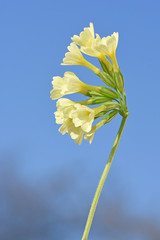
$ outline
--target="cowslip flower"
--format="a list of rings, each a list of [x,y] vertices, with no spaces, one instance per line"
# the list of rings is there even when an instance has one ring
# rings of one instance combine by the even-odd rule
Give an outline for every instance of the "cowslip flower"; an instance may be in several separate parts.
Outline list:
[[[83,65],[84,59],[84,58],[76,44],[72,43],[71,43],[69,47],[68,45],[68,50],[70,51],[65,54],[65,58],[63,59],[63,63],[60,64],[63,65]]]
[[[63,63],[60,64],[63,65],[81,65],[86,67],[92,70],[95,74],[99,75],[100,71],[99,69],[85,59],[82,54],[80,50],[76,44],[75,43],[71,43],[68,47],[69,53],[68,51],[65,55],[65,58],[63,59]]]
[[[81,144],[83,138],[83,134],[88,132],[91,130],[92,124],[93,123],[96,112],[92,109],[86,106],[80,104],[74,103],[74,102],[70,100],[65,98],[62,98],[57,101],[57,112],[55,112],[56,123],[58,124],[62,124],[62,125],[59,129],[63,136],[66,132],[67,133],[71,136],[71,138],[75,140],[76,143]]]
[[[96,47],[98,50],[100,52],[105,55],[106,55],[111,58],[112,58],[112,55],[115,55],[116,50],[118,43],[119,34],[114,32],[111,36],[103,37],[100,41],[99,39],[99,43]]]
[[[64,133],[68,133],[71,137],[73,140],[73,131],[70,130],[72,125],[72,129],[74,129],[74,132],[79,133],[82,137],[84,132],[84,134],[91,132],[93,121],[97,118],[102,116],[109,111],[110,111],[118,107],[118,103],[112,102],[108,102],[95,108],[90,108],[86,106],[79,103],[77,103],[65,98],[60,98],[57,102],[57,110],[55,113],[56,123],[58,124],[62,124],[62,125],[59,129],[59,130],[64,136]],[[98,129],[103,124],[98,124],[92,129]],[[103,119],[101,123],[105,124]],[[81,143],[81,140],[77,142]],[[82,140],[81,136],[80,139]],[[88,140],[87,138],[84,139]],[[91,143],[90,139],[89,142]],[[77,127],[77,132],[76,130]]]
[[[77,127],[81,127],[82,130],[86,132],[88,132],[91,130],[92,124],[97,113],[98,114],[103,108],[103,112],[104,110],[108,110],[106,106],[103,106],[95,108],[90,108],[84,105],[77,103],[65,98],[62,98],[57,101],[57,112],[55,112],[55,116],[57,120],[57,123],[60,122],[60,125],[62,123],[69,118],[73,120],[72,121],[76,128]]]
[[[59,129],[59,133],[60,131],[63,136],[66,133],[68,133],[75,142],[76,143],[79,145],[81,144],[83,137],[84,133],[82,129],[80,128],[82,127],[75,127],[74,123],[73,123],[71,118],[69,118],[65,120],[64,119],[63,123]]]
[[[53,77],[52,86],[53,84],[53,90],[51,90],[51,98],[54,100],[59,98],[65,95],[75,93],[82,93],[82,94],[86,92],[85,89],[85,84],[81,81],[79,79],[74,73],[70,72],[65,72],[64,75],[64,77],[62,78],[58,76],[57,77]]]
[[[81,32],[79,36],[75,35],[71,38],[73,42],[80,46],[81,47],[80,50],[84,53],[88,55],[96,57],[100,57],[101,53],[100,51],[96,50],[96,46],[100,40],[100,38],[98,34],[97,34],[95,39],[95,35],[94,30],[93,23],[90,23],[90,26],[86,28],[83,29],[85,30]]]
[[[80,46],[80,51],[90,56],[97,57],[99,60],[101,64],[105,64],[110,72],[112,69],[112,67],[110,63],[106,57],[105,58],[105,54],[100,51],[99,51],[98,47],[101,42],[101,39],[99,35],[94,33],[94,30],[93,23],[90,23],[90,26],[83,29],[85,30],[81,32],[79,36],[77,35],[75,35],[71,38],[73,42]],[[95,36],[96,34],[96,38]]]
[[[114,32],[111,36],[103,37],[96,46],[95,48],[101,53],[108,56],[111,60],[113,64],[114,68],[114,70],[118,71],[119,69],[116,58],[116,51],[118,43],[119,36],[118,32],[116,33]]]
[[[76,103],[70,100],[65,98],[62,98],[57,101],[57,111],[55,114],[55,118],[57,115],[57,113],[62,116],[63,121],[69,118],[73,120],[72,121],[76,128],[77,127],[81,127],[82,130],[86,132],[89,132],[91,129],[92,124],[94,120],[94,118],[97,112],[95,110],[84,105],[82,105],[78,103]]]
[[[115,98],[117,97],[116,93],[111,90],[104,87],[99,87],[91,85],[86,84],[79,79],[73,72],[65,72],[63,78],[58,76],[54,77],[52,82],[53,88],[50,93],[51,95],[51,99],[55,100],[64,96],[65,95],[76,93],[79,93],[87,96],[90,95],[90,92],[93,91],[98,94],[100,92],[106,93],[106,90],[108,95]]]
[[[81,32],[80,35],[80,36],[75,35],[71,38],[73,42],[74,42],[78,45],[82,47],[82,46],[85,47],[91,47],[92,45],[92,43],[94,39],[94,30],[93,23],[90,23],[90,26],[83,29],[85,30]]]
[[[90,26],[86,28],[79,35],[74,35],[71,39],[73,41],[68,48],[69,52],[66,53],[62,65],[82,65],[93,71],[107,86],[97,86],[89,85],[83,82],[72,72],[65,72],[64,77],[54,76],[52,82],[53,88],[51,91],[51,97],[53,100],[58,99],[56,106],[57,106],[57,110],[55,114],[56,123],[60,125],[59,132],[63,135],[67,133],[79,146],[84,138],[91,144],[97,130],[106,124],[107,124],[119,113],[122,117],[122,121],[114,143],[107,163],[101,178],[91,206],[86,225],[83,235],[82,240],[87,240],[92,221],[102,188],[103,186],[109,170],[115,153],[129,113],[127,107],[126,95],[124,88],[124,80],[119,68],[116,57],[116,51],[119,37],[118,33],[114,33],[110,36],[100,38],[99,34],[95,34],[93,24],[90,22]],[[66,98],[60,98],[65,95],[74,93],[83,94],[87,99],[77,102],[71,100]],[[83,57],[82,53],[95,57],[97,57],[101,65],[102,69],[97,68]]]

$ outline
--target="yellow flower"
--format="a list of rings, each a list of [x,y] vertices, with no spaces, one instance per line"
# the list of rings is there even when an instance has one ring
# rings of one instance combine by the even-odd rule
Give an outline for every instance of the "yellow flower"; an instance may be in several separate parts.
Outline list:
[[[108,102],[95,108],[90,108],[86,106],[79,103],[74,102],[66,98],[62,98],[57,101],[57,112],[55,112],[56,123],[58,124],[62,124],[62,125],[59,129],[59,131],[63,134],[68,133],[75,142],[79,144],[81,143],[84,133],[85,135],[84,139],[88,140],[91,143],[93,139],[96,130],[106,123],[106,117],[102,119],[99,123],[92,127],[93,122],[95,118],[102,116],[100,115],[98,116],[102,111],[103,115],[109,111],[110,111],[117,107],[118,103],[112,102]],[[111,112],[107,115],[110,116]],[[114,116],[116,115],[115,113]]]
[[[63,59],[63,63],[60,64],[63,65],[82,65],[92,70],[95,74],[99,75],[100,73],[100,69],[99,69],[85,59],[82,54],[80,50],[76,44],[72,42],[68,48],[69,52],[68,52],[65,54],[65,58]]]
[[[81,128],[82,127],[75,127],[75,125],[73,123],[71,118],[68,118],[68,119],[64,121],[62,126],[59,129],[59,130],[62,134],[63,136],[66,133],[68,133],[75,142],[76,143],[79,145],[81,144],[83,137],[84,132],[83,131]]]
[[[91,130],[92,124],[94,120],[96,112],[97,111],[84,105],[82,105],[78,103],[76,103],[70,100],[65,98],[62,98],[57,101],[57,112],[55,113],[56,121],[58,124],[62,124],[63,122],[69,118],[73,120],[72,121],[75,127],[81,127],[82,130],[86,132],[88,132]]]
[[[60,64],[63,65],[83,65],[84,59],[80,51],[80,50],[75,43],[71,43],[69,47],[68,45],[68,50],[70,51],[65,54],[65,58],[63,59],[63,63]]]
[[[85,84],[79,80],[79,79],[74,73],[70,72],[65,72],[64,77],[62,78],[58,76],[57,77],[53,77],[52,86],[53,84],[53,90],[49,93],[51,93],[51,98],[54,100],[59,98],[67,94],[78,93],[82,93],[84,92]]]
[[[97,57],[102,54],[98,51],[97,51],[95,47],[100,40],[100,38],[98,34],[96,36],[96,40],[95,37],[93,23],[90,23],[90,27],[84,28],[84,31],[81,32],[79,36],[75,35],[71,38],[73,42],[80,46],[81,48],[80,50],[84,53],[91,56]]]
[[[71,115],[74,110],[75,110],[74,104],[75,103],[70,100],[66,98],[62,98],[58,100],[56,104],[57,108],[57,112],[55,112],[56,123],[58,124],[62,124],[63,123],[65,119],[71,118]]]
[[[78,45],[82,47],[82,46],[87,47],[91,47],[92,45],[92,40],[94,40],[94,30],[93,23],[90,23],[90,27],[84,28],[84,31],[80,33],[80,36],[75,35],[71,38],[73,42],[74,42]]]
[[[97,51],[101,52],[101,54],[106,55],[110,58],[113,64],[113,67],[116,72],[120,71],[119,70],[118,64],[116,58],[116,50],[118,43],[119,36],[118,32],[116,33],[114,32],[111,36],[103,37],[98,43],[95,47]]]
[[[96,113],[100,110],[98,110],[93,108],[93,109],[81,104],[77,103],[65,98],[62,98],[57,101],[57,112],[55,112],[56,123],[58,124],[62,124],[62,125],[59,129],[59,131],[63,134],[68,133],[71,137],[71,138],[75,140],[76,143],[81,144],[83,137],[83,135],[89,133],[89,135],[85,135],[89,138],[90,132],[93,131],[94,127],[92,129],[92,124],[95,118]]]
[[[77,127],[81,127],[82,130],[86,132],[89,132],[91,130],[92,124],[94,120],[95,116],[95,112],[94,109],[88,107],[84,105],[79,104],[75,104],[75,106],[76,110],[74,112],[73,110],[72,116],[72,120],[76,128]]]
[[[81,52],[82,52],[90,56],[97,57],[101,63],[105,64],[109,71],[113,70],[112,69],[112,66],[108,59],[106,58],[104,53],[102,52],[101,51],[101,47],[99,50],[98,48],[101,43],[102,40],[98,34],[96,34],[96,39],[95,36],[94,30],[93,23],[90,23],[90,27],[84,28],[84,31],[81,32],[79,36],[75,35],[71,38],[73,42],[80,46],[81,48],[80,47]]]
[[[102,54],[106,55],[111,58],[113,58],[111,57],[115,54],[118,43],[118,39],[119,37],[118,32],[116,33],[114,32],[111,36],[103,37],[99,42],[96,47],[96,49],[102,53]]]

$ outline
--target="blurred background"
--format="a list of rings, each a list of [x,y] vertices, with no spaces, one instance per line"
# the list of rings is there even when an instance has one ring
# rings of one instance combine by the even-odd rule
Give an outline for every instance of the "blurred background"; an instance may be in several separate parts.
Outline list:
[[[74,34],[78,34],[93,21],[95,30],[101,37],[106,36],[118,31],[119,37],[117,56],[120,67],[125,79],[125,86],[130,114],[108,177],[102,192],[88,240],[160,240],[160,144],[159,140],[160,130],[160,114],[159,99],[160,79],[159,75],[160,63],[160,27],[160,5],[159,1],[115,1],[102,0],[96,1],[74,1],[34,0],[22,1],[0,0],[0,67],[0,208],[0,240],[76,240],[81,239],[89,210],[100,177],[105,165],[121,121],[121,117],[117,116],[113,121],[97,131],[91,145],[85,140],[79,147],[68,135],[62,136],[58,131],[59,126],[55,124],[54,113],[56,109],[56,102],[50,99],[51,83],[53,76],[63,76],[65,71],[72,71],[84,82],[95,85],[102,85],[101,80],[89,70],[81,66],[64,66],[60,65]],[[86,56],[87,59],[99,67],[99,63],[95,58]],[[69,96],[73,100],[79,100],[79,95]]]

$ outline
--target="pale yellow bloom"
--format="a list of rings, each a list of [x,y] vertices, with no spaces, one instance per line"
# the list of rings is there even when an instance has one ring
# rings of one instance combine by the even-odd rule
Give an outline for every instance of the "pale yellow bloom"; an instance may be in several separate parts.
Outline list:
[[[72,116],[72,120],[76,128],[77,127],[81,127],[82,130],[86,132],[89,132],[91,129],[93,121],[94,121],[95,113],[94,109],[88,107],[84,105],[79,104],[75,104],[75,106],[76,110],[74,112],[73,110]]]
[[[66,133],[68,133],[75,142],[76,143],[79,145],[81,144],[83,137],[84,132],[83,131],[81,128],[82,127],[75,127],[75,125],[73,123],[71,118],[66,119],[68,120],[64,120],[63,124],[59,129],[59,130],[62,134],[63,136]]]
[[[100,40],[100,38],[98,34],[97,33],[96,38],[95,40],[95,35],[94,30],[93,23],[90,23],[90,27],[84,28],[84,31],[81,32],[79,36],[75,35],[71,38],[73,42],[74,42],[82,48],[80,50],[84,53],[91,56],[97,57],[102,54],[98,51],[97,51],[95,47]]]
[[[70,100],[65,98],[62,98],[57,101],[57,112],[55,112],[56,122],[61,124],[66,120],[69,118],[73,120],[72,121],[75,127],[81,127],[82,130],[86,132],[88,132],[91,130],[92,124],[94,120],[96,112],[97,111],[84,105],[82,105],[78,103],[76,103]]]
[[[114,32],[111,36],[103,37],[98,43],[96,47],[97,50],[103,54],[109,56],[111,59],[114,54],[115,56],[116,49],[118,44],[118,40],[119,36],[117,31],[117,33]]]
[[[58,76],[57,77],[53,77],[52,86],[53,84],[53,90],[49,93],[51,93],[51,98],[54,100],[59,98],[67,94],[78,93],[83,93],[83,89],[85,88],[85,84],[79,80],[79,79],[74,73],[70,72],[65,72],[64,77],[62,78]]]
[[[118,44],[118,40],[119,36],[117,31],[117,33],[114,32],[111,36],[108,36],[101,39],[95,47],[97,50],[97,51],[101,52],[102,56],[106,55],[111,59],[113,66],[113,68],[115,72],[119,72],[119,68],[116,57],[116,49]],[[108,61],[107,63],[108,68],[110,71],[111,67],[109,65]],[[103,59],[102,60],[103,62]]]
[[[106,106],[107,105],[101,105],[95,108],[90,108],[84,105],[77,103],[65,98],[62,98],[57,101],[57,112],[55,112],[56,123],[58,124],[62,124],[62,125],[59,129],[59,131],[63,134],[68,133],[71,137],[71,138],[75,140],[76,143],[80,144],[82,140],[84,133],[86,137],[83,137],[91,143],[93,139],[96,130],[102,126],[105,122],[104,118],[98,123],[94,126],[92,127],[93,122],[95,118],[100,112],[109,111],[113,109],[111,108],[115,108],[117,103],[112,103],[112,102]],[[111,106],[113,105],[114,107]]]
[[[81,47],[80,49],[81,51],[82,52],[90,56],[97,57],[100,61],[104,63],[110,72],[112,70],[112,66],[108,59],[105,56],[103,52],[101,52],[101,47],[99,51],[98,47],[99,49],[99,43],[100,45],[102,40],[98,34],[96,34],[96,39],[95,36],[94,30],[93,23],[90,23],[90,27],[84,28],[84,31],[81,32],[79,36],[75,35],[70,39],[74,40],[72,41]]]
[[[92,70],[95,74],[99,75],[100,73],[100,69],[99,69],[85,59],[82,54],[80,50],[76,44],[72,42],[68,48],[69,52],[68,52],[65,54],[65,58],[63,59],[63,63],[60,64],[63,65],[82,65]]]
[[[57,101],[57,112],[55,112],[56,123],[58,124],[62,124],[62,125],[59,129],[59,131],[63,134],[68,133],[71,137],[71,138],[75,140],[76,143],[81,144],[82,139],[84,134],[86,134],[91,131],[92,127],[92,124],[94,120],[96,112],[96,110],[72,101],[68,99],[64,98],[62,98]]]
[[[90,46],[83,47],[82,45],[81,50],[81,51],[86,54],[90,56],[97,57],[97,58],[101,58],[102,53],[96,49],[96,45],[97,47],[101,39],[99,35],[97,34],[96,33],[96,37],[93,41],[92,39],[92,45]]]
[[[81,32],[79,36],[75,35],[71,38],[73,42],[74,42],[78,45],[82,47],[82,46],[87,47],[91,47],[92,45],[92,40],[94,40],[94,30],[93,23],[90,23],[90,27],[84,28],[84,31]]]
[[[63,136],[66,132],[67,133],[71,136],[71,138],[75,140],[75,144],[76,143],[80,145],[82,141],[84,132],[83,131],[81,128],[82,127],[75,127],[75,126],[72,120],[71,115],[74,110],[75,112],[75,109],[72,101],[68,99],[62,98],[57,101],[57,112],[55,112],[56,123],[58,124],[62,124],[62,125],[59,129]]]
[[[80,51],[80,50],[75,43],[71,43],[69,47],[68,45],[68,50],[70,51],[65,54],[65,58],[63,59],[63,63],[60,64],[63,65],[83,65],[84,60],[83,56]]]
[[[62,98],[58,100],[56,104],[57,108],[57,112],[55,112],[56,123],[61,124],[63,123],[65,119],[71,118],[71,115],[74,110],[75,110],[74,104],[75,103],[70,100],[66,98]],[[61,123],[58,123],[59,122]]]

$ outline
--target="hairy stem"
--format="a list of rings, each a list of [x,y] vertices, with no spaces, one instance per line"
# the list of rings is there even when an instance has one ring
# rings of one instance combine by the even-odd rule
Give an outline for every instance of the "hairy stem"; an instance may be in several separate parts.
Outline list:
[[[123,117],[121,124],[119,129],[115,140],[111,151],[106,165],[101,177],[95,194],[90,210],[86,224],[84,232],[82,238],[82,240],[87,240],[90,229],[93,219],[97,204],[103,187],[105,181],[107,176],[115,154],[117,148],[123,131],[126,121],[126,120],[128,116],[127,117]]]

